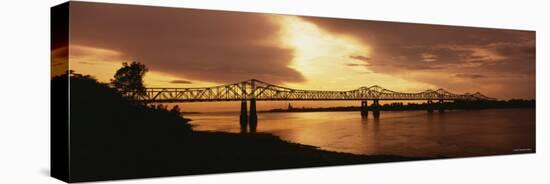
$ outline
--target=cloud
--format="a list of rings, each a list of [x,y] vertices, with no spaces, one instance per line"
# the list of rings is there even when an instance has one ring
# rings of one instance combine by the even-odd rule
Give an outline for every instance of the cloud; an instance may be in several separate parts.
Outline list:
[[[300,82],[305,80],[302,74],[288,66],[294,57],[294,50],[279,45],[279,25],[269,15],[245,13],[197,10],[177,8],[166,8],[143,6],[120,5],[80,2],[71,2],[71,44],[76,44],[91,47],[112,50],[122,53],[127,61],[137,61],[146,64],[151,70],[169,74],[181,78],[222,83],[240,81],[255,78],[275,83],[290,82]]]
[[[387,63],[431,65],[435,62],[443,64],[449,64],[458,65],[468,62],[487,62],[512,59],[527,59],[532,62],[522,66],[534,69],[535,32],[510,30],[433,25],[401,23],[374,21],[331,19],[311,17],[302,17],[302,19],[314,23],[323,29],[335,34],[352,36],[372,48],[372,52],[367,60],[371,63],[381,62]],[[382,70],[387,68],[375,68]]]
[[[422,61],[427,62],[433,62],[437,61],[438,57],[437,55],[428,53],[422,53],[421,55]]]
[[[191,84],[192,82],[191,81],[183,80],[174,80],[170,81],[170,83],[179,84]]]
[[[82,61],[78,63],[89,65],[94,65],[98,63],[89,62],[83,61]]]
[[[423,70],[434,70],[446,68],[444,66],[440,65],[430,65],[410,64],[404,64],[394,63],[390,64],[380,63],[368,63],[364,64],[348,63],[347,66],[354,67],[360,67],[358,66],[370,68],[375,66],[392,67],[390,68],[400,69],[404,69]],[[354,57],[352,58],[362,61],[364,60],[361,58],[357,58]]]
[[[358,64],[350,63],[345,65],[353,67],[360,66],[368,66],[365,64]]]
[[[348,56],[352,59],[354,59],[364,61],[368,61],[366,62],[370,61],[370,58],[365,56],[357,55],[353,55],[355,56]]]
[[[303,20],[313,23],[322,29],[335,35],[341,35],[353,38],[369,47],[368,59],[366,60],[352,56],[349,57],[366,63],[365,67],[376,73],[381,73],[404,77],[410,80],[422,82],[445,88],[469,91],[473,89],[485,88],[485,92],[501,98],[534,98],[535,74],[535,32],[529,31],[433,25],[358,20],[332,19],[312,17],[302,17]],[[502,75],[525,76],[534,76],[510,79],[498,78],[489,78],[492,80],[475,80],[480,78],[489,79],[485,76],[502,76]],[[506,89],[509,85],[514,85],[524,90],[510,90]]]
[[[460,74],[456,74],[455,76],[461,78],[475,79],[486,78],[487,78],[487,76],[479,74],[470,74],[458,73]]]

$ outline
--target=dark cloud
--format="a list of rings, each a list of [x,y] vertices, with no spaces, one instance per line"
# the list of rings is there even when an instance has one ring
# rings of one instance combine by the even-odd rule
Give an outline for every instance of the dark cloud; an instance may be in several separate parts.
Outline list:
[[[380,67],[387,67],[397,69],[402,69],[421,70],[434,70],[443,69],[446,67],[439,65],[431,65],[411,64],[404,64],[394,63],[390,64],[380,63],[370,63],[362,64],[350,63],[345,65],[355,67],[367,67],[371,68]],[[356,60],[361,60],[365,61],[362,59],[358,59]],[[391,63],[389,62],[388,62],[386,63]]]
[[[98,64],[96,63],[90,62],[82,61],[78,63],[81,63],[79,64],[93,65]]]
[[[475,79],[486,78],[487,78],[487,76],[479,74],[469,74],[459,73],[461,74],[457,74],[454,76],[461,78]]]
[[[134,60],[144,63],[153,71],[157,71],[189,79],[225,83],[255,78],[275,83],[286,82],[299,82],[305,80],[301,74],[288,66],[293,57],[294,51],[278,45],[279,26],[266,15],[258,14],[200,10],[121,5],[79,2],[71,2],[71,44],[76,44],[115,50],[124,53],[128,60]]]
[[[354,56],[348,56],[352,59],[355,59],[363,61],[368,61],[371,59],[369,57],[358,55]]]
[[[418,64],[408,65],[403,64],[399,65],[395,65],[392,67],[401,69],[418,70],[436,70],[445,69],[445,67],[444,66],[434,65],[424,65]]]
[[[361,64],[350,63],[346,64],[347,66],[354,67],[361,67],[368,66],[368,64]]]
[[[348,66],[353,66],[351,67],[358,66],[365,66],[362,64],[355,64],[351,63],[349,64],[345,64]]]
[[[358,58],[354,55],[348,57],[367,63],[363,65],[374,72],[406,77],[410,80],[414,80],[436,85],[440,87],[459,89],[489,87],[488,91],[497,96],[507,98],[515,97],[534,98],[535,50],[535,31],[526,31],[433,25],[388,22],[302,17],[302,19],[315,24],[324,30],[332,34],[350,36],[370,47],[370,53],[362,56],[369,59]],[[532,77],[510,79],[494,78],[489,81],[485,80],[481,81],[475,79],[485,78],[485,75],[469,75],[473,74],[486,74],[490,76],[512,75],[517,76],[524,76],[528,75]],[[523,90],[506,90],[510,85],[514,85]],[[447,77],[456,77],[469,80],[448,80]]]
[[[191,81],[183,80],[174,80],[170,81],[170,83],[179,84],[191,84],[192,82]]]

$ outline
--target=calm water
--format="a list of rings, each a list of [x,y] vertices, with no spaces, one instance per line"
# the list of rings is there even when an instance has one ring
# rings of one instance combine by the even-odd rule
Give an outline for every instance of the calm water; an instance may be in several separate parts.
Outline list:
[[[313,112],[291,113],[258,113],[258,132],[267,132],[278,136],[287,141],[316,146],[321,149],[342,152],[371,155],[379,155],[383,154],[407,156],[427,157],[440,156],[451,157],[515,153],[527,150],[535,151],[535,109],[492,109],[488,110],[457,110],[430,114],[424,111],[381,112],[380,120],[374,120],[371,113],[368,119],[362,119],[359,112]],[[240,132],[238,120],[239,113],[206,113],[200,114],[187,115],[191,120],[195,130],[234,132]]]

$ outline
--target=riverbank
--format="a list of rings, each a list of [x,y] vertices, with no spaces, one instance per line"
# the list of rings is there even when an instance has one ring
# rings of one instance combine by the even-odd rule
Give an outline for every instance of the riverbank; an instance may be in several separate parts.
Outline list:
[[[193,159],[182,161],[186,163],[198,164],[194,169],[189,169],[185,171],[174,171],[176,175],[187,174],[197,174],[227,172],[262,170],[326,166],[356,164],[418,160],[426,158],[414,158],[397,156],[385,155],[370,156],[336,152],[321,150],[313,146],[287,142],[274,135],[261,133],[253,134],[246,134],[215,132],[194,131],[191,136],[186,145],[193,150],[185,153],[192,155]]]
[[[386,155],[361,155],[321,150],[313,146],[287,142],[274,135],[263,133],[249,134],[197,131],[193,131],[189,134],[184,133],[178,134],[166,134],[166,139],[139,139],[111,148],[106,155],[104,149],[92,150],[87,154],[95,155],[85,160],[74,159],[81,164],[75,167],[79,172],[73,173],[80,181],[87,181],[113,179],[125,179],[151,177],[173,176],[220,173],[282,169],[359,164],[421,160],[433,158],[417,158]]]

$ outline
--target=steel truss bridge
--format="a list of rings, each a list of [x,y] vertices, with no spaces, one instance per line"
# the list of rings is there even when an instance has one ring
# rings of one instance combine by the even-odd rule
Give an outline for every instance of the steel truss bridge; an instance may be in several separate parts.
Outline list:
[[[146,103],[171,103],[194,102],[212,102],[235,101],[241,101],[241,131],[247,132],[247,125],[250,125],[250,131],[255,133],[257,124],[256,105],[256,101],[330,101],[334,100],[341,101],[361,101],[361,113],[363,117],[367,117],[370,109],[373,113],[374,117],[378,118],[380,113],[379,108],[379,100],[405,101],[418,100],[426,100],[428,104],[433,104],[433,100],[441,103],[445,101],[455,101],[460,100],[465,101],[496,100],[496,99],[488,97],[478,92],[474,93],[456,94],[442,89],[432,90],[430,89],[415,93],[406,93],[393,91],[376,85],[368,87],[361,87],[353,90],[343,91],[294,89],[276,85],[254,79],[225,85],[200,88],[147,88],[145,95],[139,97],[139,100]],[[247,101],[250,101],[250,113],[247,112]],[[369,100],[373,101],[370,107],[367,105]],[[430,107],[427,112],[433,111]]]
[[[495,100],[477,92],[472,94],[468,93],[462,94],[454,94],[443,89],[431,90],[430,89],[416,93],[406,93],[393,91],[376,85],[369,87],[361,87],[353,90],[345,91],[306,90],[289,88],[271,84],[253,79],[236,83],[211,87],[197,88],[146,88],[146,94],[139,99],[145,102],[164,103],[195,102],[239,101],[254,99],[258,101],[290,101],[294,100],[305,101],[317,101],[338,100],[342,101],[363,100]]]

